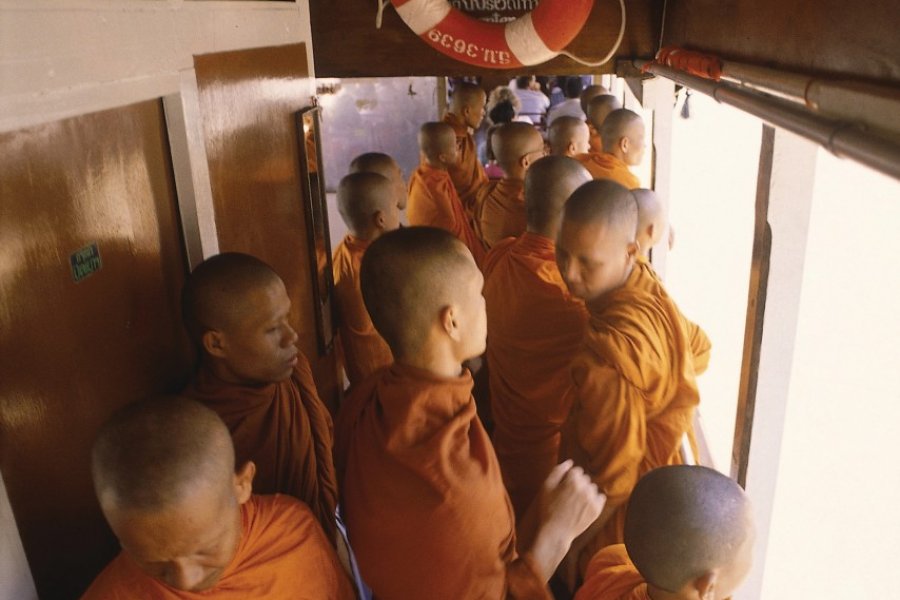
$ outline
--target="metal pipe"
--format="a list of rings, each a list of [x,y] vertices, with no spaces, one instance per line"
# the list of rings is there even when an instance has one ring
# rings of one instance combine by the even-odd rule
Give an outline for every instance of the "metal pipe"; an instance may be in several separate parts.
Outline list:
[[[732,84],[704,79],[651,62],[647,70],[651,73],[668,79],[714,98],[718,102],[736,107],[773,125],[790,131],[818,143],[837,156],[850,158],[896,179],[900,179],[900,143],[861,129],[855,124],[840,121],[816,114],[804,106],[743,88]],[[649,61],[637,60],[633,63],[640,69]]]

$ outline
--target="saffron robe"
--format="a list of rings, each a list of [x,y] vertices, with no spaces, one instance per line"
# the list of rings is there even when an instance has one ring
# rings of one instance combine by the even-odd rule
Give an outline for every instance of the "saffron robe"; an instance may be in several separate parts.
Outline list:
[[[614,511],[605,525],[582,550],[579,564],[582,575],[589,559],[602,547],[622,542],[626,501],[639,477],[657,467],[682,463],[680,452],[683,435],[687,433],[696,456],[696,446],[692,424],[695,407],[699,404],[699,393],[695,377],[706,370],[712,345],[703,331],[684,317],[646,261],[639,258],[624,285],[589,305],[590,319],[583,346],[572,365],[575,394],[571,412],[562,430],[561,457],[571,458],[587,472],[607,498],[607,509]]]
[[[590,152],[575,157],[590,173],[594,179],[608,179],[616,182],[624,186],[629,189],[635,189],[640,187],[640,181],[629,169],[627,164],[617,157],[609,153],[600,153]]]
[[[478,156],[475,142],[468,126],[462,118],[452,113],[447,113],[442,121],[453,128],[456,136],[459,159],[456,165],[448,169],[451,179],[466,212],[470,219],[474,218],[476,194],[481,187],[488,182],[488,178]]]
[[[592,558],[588,566],[584,584],[575,595],[575,600],[650,600],[646,583],[631,561],[623,544],[616,544],[603,549]]]
[[[485,283],[483,292],[486,302],[488,333],[488,357],[491,405],[494,422],[493,440],[503,475],[516,515],[520,519],[537,495],[544,480],[558,461],[560,429],[568,414],[574,392],[569,367],[580,346],[588,320],[588,313],[582,301],[571,296],[556,266],[554,241],[536,233],[527,232],[518,238],[503,240],[488,254],[485,263]]]
[[[522,180],[504,178],[498,181],[489,182],[479,190],[476,201],[477,221],[476,221],[478,233],[486,248],[490,248],[505,238],[518,236],[524,233],[526,228],[526,217],[524,195],[524,184]]]
[[[594,127],[592,123],[586,122],[589,130],[589,147],[591,153],[603,153],[602,139],[598,131]]]
[[[262,494],[283,493],[299,499],[309,506],[330,540],[336,540],[335,512],[337,501],[337,489],[332,456],[333,440],[333,427],[330,414],[318,396],[309,364],[301,352],[292,375],[283,381],[262,386],[237,385],[224,382],[203,366],[182,394],[198,400],[216,412],[230,429],[235,446],[236,464],[240,465],[249,459],[254,462],[257,470],[253,483],[254,490]]]
[[[353,600],[355,596],[331,546],[314,516],[307,507],[295,499],[285,495],[253,496],[241,506],[241,534],[235,555],[217,583],[212,588],[199,592],[179,591],[145,573],[124,550],[101,572],[81,600],[122,600],[138,598],[145,600],[245,600],[249,598],[265,598],[275,600]]]
[[[338,313],[339,332],[338,341],[343,359],[344,368],[351,385],[355,385],[380,368],[389,365],[393,362],[392,354],[387,344],[375,329],[364,303],[360,287],[360,269],[362,257],[370,242],[347,235],[338,246],[333,256],[334,290]]]
[[[342,509],[362,575],[378,600],[411,599],[455,600],[473,598],[496,599],[506,598],[550,600],[551,596],[530,557],[517,556],[513,512],[503,485],[494,449],[476,414],[470,373],[447,379],[413,367],[394,363],[352,390],[338,415],[336,459],[342,490]]]
[[[423,163],[414,172],[409,181],[409,199],[406,212],[411,226],[430,226],[445,229],[463,242],[469,249],[479,267],[483,261],[485,253],[482,243],[476,234],[459,198],[447,171],[435,168]]]

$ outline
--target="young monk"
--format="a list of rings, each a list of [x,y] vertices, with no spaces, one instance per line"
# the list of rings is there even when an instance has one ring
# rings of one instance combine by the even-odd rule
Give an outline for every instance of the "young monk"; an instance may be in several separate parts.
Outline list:
[[[333,261],[335,297],[339,318],[339,332],[338,339],[346,374],[351,385],[356,385],[372,373],[392,362],[391,352],[386,343],[375,330],[362,299],[359,282],[359,270],[362,257],[369,244],[385,232],[397,229],[400,223],[395,189],[389,180],[377,173],[360,172],[347,175],[340,181],[337,194],[339,213],[350,231],[335,250]]]
[[[116,598],[241,600],[262,597],[287,600],[353,599],[353,592],[319,523],[306,506],[290,496],[252,496],[253,462],[235,463],[235,453],[228,430],[215,413],[196,402],[182,398],[160,398],[131,404],[115,414],[100,432],[92,452],[93,483],[103,512],[123,551],[103,570],[82,598],[88,600]]]
[[[642,188],[632,190],[638,209],[638,227],[636,237],[640,254],[645,259],[649,259],[649,252],[663,237],[666,233],[667,227],[667,220],[662,204],[653,190]]]
[[[574,159],[552,156],[539,159],[529,169],[525,177],[526,232],[517,238],[503,240],[489,252],[484,265],[488,337],[488,356],[491,406],[494,422],[493,441],[503,477],[519,523],[537,496],[543,482],[558,461],[560,428],[567,415],[573,392],[568,366],[579,347],[587,322],[587,311],[582,301],[570,295],[555,264],[555,243],[565,201],[580,185],[590,180],[590,174]]]
[[[490,440],[476,415],[471,376],[461,362],[484,353],[486,329],[481,274],[465,246],[447,232],[435,228],[413,227],[386,233],[372,244],[363,259],[361,281],[363,296],[376,327],[391,347],[396,363],[353,390],[341,410],[337,430],[337,463],[343,488],[342,503],[362,574],[378,600],[434,598],[550,599],[546,584],[573,537],[598,515],[604,501],[579,470],[564,462],[549,474],[536,507],[541,525],[531,546],[521,555],[517,554],[514,517]]]
[[[479,266],[485,256],[485,250],[472,225],[469,215],[465,211],[448,173],[448,169],[459,161],[459,153],[455,135],[452,128],[445,123],[431,122],[421,126],[419,136],[419,143],[422,161],[410,179],[409,192],[408,218],[411,225],[433,226],[447,230],[463,242],[469,249]]]
[[[548,130],[548,138],[550,154],[556,156],[575,157],[582,154],[586,154],[589,150],[589,130],[587,125],[583,120],[569,116],[562,116],[555,119]]]
[[[621,542],[625,503],[640,475],[656,467],[683,462],[679,452],[685,432],[694,446],[692,419],[700,398],[695,378],[707,368],[711,344],[701,329],[683,316],[646,261],[640,258],[636,241],[637,207],[632,192],[610,180],[596,180],[581,186],[567,202],[557,247],[557,264],[570,292],[585,301],[591,317],[582,349],[573,362],[572,373],[575,389],[572,410],[562,430],[561,455],[586,468],[599,488],[610,497],[603,514],[576,544],[568,561],[579,555],[582,575],[588,558],[603,546]]]
[[[407,193],[407,185],[404,180],[402,171],[396,161],[387,154],[379,152],[368,152],[355,157],[351,162],[348,170],[349,174],[365,172],[379,174],[391,181],[393,186],[397,202],[396,203],[399,210],[405,210],[408,200]]]
[[[530,165],[536,160],[544,155],[544,142],[539,132],[531,124],[514,122],[502,125],[492,133],[492,151],[499,165],[505,171],[502,180],[489,182],[478,191],[476,202],[476,228],[484,244],[488,249],[504,238],[517,236],[525,232],[524,176]]]
[[[589,113],[589,104],[592,99],[598,96],[605,95],[610,95],[610,91],[605,86],[599,85],[590,85],[583,90],[580,97],[581,104],[581,108],[585,116],[586,122],[589,128],[590,142],[590,151],[602,152],[602,145],[598,132],[594,127],[587,116]]]
[[[630,189],[640,188],[640,181],[628,168],[637,165],[642,161],[645,145],[644,140],[645,130],[642,118],[632,111],[625,109],[611,111],[603,122],[600,132],[603,143],[603,153],[592,152],[578,157],[595,179],[610,179]]]
[[[201,367],[182,394],[200,401],[218,413],[232,433],[239,464],[253,460],[257,464],[256,486],[260,493],[284,493],[298,498],[309,506],[330,539],[335,540],[337,492],[332,457],[332,422],[329,413],[318,397],[309,364],[296,345],[298,336],[288,321],[291,303],[282,280],[268,265],[250,255],[224,252],[201,263],[189,277],[182,295],[183,315],[188,332],[201,349]]]
[[[467,82],[460,82],[455,87],[451,100],[450,111],[445,115],[443,122],[449,125],[454,131],[459,156],[458,161],[449,166],[448,170],[454,186],[463,205],[470,218],[474,218],[474,204],[477,190],[488,181],[478,156],[472,131],[478,130],[485,115],[486,94],[482,88]]]
[[[731,596],[751,569],[754,538],[753,516],[748,496],[733,480],[711,469],[699,466],[670,466],[651,471],[640,480],[632,493],[625,524],[625,544],[610,546],[600,551],[591,561],[585,583],[576,596],[576,600],[628,599],[633,600],[692,600],[697,599],[722,600]]]

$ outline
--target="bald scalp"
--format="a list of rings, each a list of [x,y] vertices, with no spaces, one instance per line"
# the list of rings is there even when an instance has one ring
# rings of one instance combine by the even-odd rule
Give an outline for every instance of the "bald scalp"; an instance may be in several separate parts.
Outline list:
[[[609,114],[616,110],[621,108],[621,103],[615,96],[608,94],[601,94],[591,99],[588,104],[586,115],[588,120],[599,133],[602,126]]]
[[[587,116],[588,110],[588,105],[592,98],[601,95],[608,95],[610,92],[606,87],[598,84],[593,84],[584,88],[580,96],[580,101],[582,110]]]
[[[379,152],[369,152],[360,155],[353,159],[349,166],[348,173],[377,173],[389,179],[393,176],[395,169],[399,168],[395,160],[387,154]]]
[[[401,358],[418,352],[426,340],[433,324],[444,308],[450,305],[460,296],[462,284],[475,266],[472,257],[464,245],[447,231],[430,227],[410,227],[386,233],[370,245],[363,257],[360,275],[360,284],[365,305],[376,329],[389,345],[395,357]]]
[[[738,550],[752,530],[752,517],[748,497],[736,482],[715,470],[699,466],[680,465],[660,468],[650,472],[641,479],[632,492],[626,515],[624,538],[629,557],[647,582],[666,591],[676,592],[689,582],[714,570],[732,564]]]
[[[617,146],[623,137],[628,137],[632,134],[634,125],[643,122],[641,117],[636,113],[627,109],[618,109],[610,112],[598,130],[602,140],[604,152],[611,152]]]
[[[543,149],[543,140],[540,134],[531,123],[511,122],[498,126],[492,133],[491,142],[492,152],[501,168],[508,172],[514,169],[519,161],[526,153]]]
[[[620,233],[628,243],[635,241],[638,222],[637,205],[633,195],[627,188],[611,180],[599,179],[584,184],[575,191],[566,203],[563,217],[565,221],[585,225],[602,225],[612,232]]]
[[[646,188],[640,188],[632,190],[638,209],[638,229],[639,235],[646,235],[651,225],[653,229],[653,238],[650,239],[650,245],[655,244],[662,235],[666,219],[662,204],[654,191]],[[648,248],[642,248],[643,252]]]
[[[156,511],[175,505],[197,490],[221,488],[224,492],[234,479],[235,457],[230,433],[216,413],[195,401],[175,396],[155,398],[130,404],[120,410],[100,429],[92,450],[92,474],[96,493],[102,507],[130,511]]]
[[[539,233],[555,238],[560,217],[564,206],[569,197],[581,186],[591,180],[591,175],[577,160],[563,156],[547,156],[538,160],[529,167],[525,177],[524,191],[527,225],[528,231]]]
[[[182,294],[182,314],[185,325],[192,339],[199,344],[207,331],[229,329],[249,310],[247,299],[250,293],[282,281],[272,268],[264,262],[250,255],[239,253],[223,253],[209,258],[196,267],[186,281]]]
[[[456,136],[454,130],[449,124],[441,122],[426,122],[420,128],[418,136],[418,141],[420,149],[425,155],[429,161],[435,162],[439,160],[440,154],[450,152],[456,143]]]
[[[459,82],[454,88],[451,100],[451,111],[459,116],[462,110],[467,107],[479,107],[485,103],[486,95],[483,89],[477,85],[467,82]]]
[[[548,131],[548,140],[550,147],[551,154],[563,156],[567,150],[569,145],[581,134],[587,139],[588,135],[587,126],[584,121],[576,117],[568,116],[559,116],[551,124]]]
[[[373,217],[379,212],[386,214],[396,202],[391,181],[378,173],[366,172],[350,173],[340,180],[337,192],[338,208],[342,218],[353,234],[358,236],[364,233],[373,226]]]

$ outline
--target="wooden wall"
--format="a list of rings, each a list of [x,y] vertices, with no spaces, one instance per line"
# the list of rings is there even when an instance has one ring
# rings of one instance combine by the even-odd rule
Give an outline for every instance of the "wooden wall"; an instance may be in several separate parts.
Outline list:
[[[480,69],[457,61],[431,48],[409,29],[390,6],[385,9],[382,29],[375,29],[375,3],[371,0],[340,0],[310,2],[316,75],[320,77],[370,77],[442,75],[453,76],[489,74],[497,70]],[[627,24],[624,40],[617,55],[631,57],[652,57],[657,49],[662,19],[662,0],[626,0]],[[620,27],[620,8],[617,0],[597,0],[585,27],[567,49],[588,62],[603,57],[615,42]],[[535,74],[552,75],[610,73],[614,71],[614,61],[594,68],[581,65],[565,57],[558,57],[546,63],[509,74]]]

